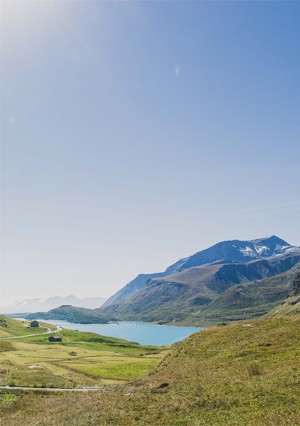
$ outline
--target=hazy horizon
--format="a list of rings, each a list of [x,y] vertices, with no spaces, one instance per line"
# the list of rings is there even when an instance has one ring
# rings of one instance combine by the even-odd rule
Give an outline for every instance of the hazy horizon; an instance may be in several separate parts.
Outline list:
[[[1,282],[1,301],[40,298],[73,294],[79,297],[109,297],[140,273],[159,272],[177,260],[225,240],[250,240],[274,234],[293,245],[300,245],[299,159],[300,155],[300,83],[299,28],[300,2],[99,2],[27,1],[1,2]]]
[[[171,264],[176,262],[180,258],[177,258],[172,262],[164,267],[163,267],[158,270],[146,271],[141,271],[134,273],[128,281],[124,282],[115,290],[111,293],[104,296],[100,294],[88,294],[84,292],[81,292],[80,295],[66,292],[64,293],[57,293],[59,294],[50,293],[46,295],[37,295],[37,294],[33,297],[20,298],[2,299],[0,301],[0,308],[8,305],[14,302],[16,303],[22,301],[35,299],[47,299],[53,297],[72,297],[74,296],[80,298],[80,299],[98,297],[102,298],[107,299],[120,289],[139,274],[142,273],[147,273],[162,272]],[[290,245],[300,247],[300,244],[295,244],[291,243]],[[262,238],[272,236],[271,235],[261,236],[257,238]],[[187,256],[194,254],[195,253],[188,253]],[[287,242],[290,243],[283,238],[282,239]],[[182,259],[186,256],[181,256]],[[207,246],[203,249],[208,248]],[[257,239],[256,237],[252,239]]]

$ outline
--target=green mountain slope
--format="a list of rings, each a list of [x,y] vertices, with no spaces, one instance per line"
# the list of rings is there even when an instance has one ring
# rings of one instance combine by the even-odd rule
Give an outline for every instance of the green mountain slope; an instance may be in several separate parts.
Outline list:
[[[100,323],[104,324],[108,322],[107,318],[100,314],[95,310],[83,308],[74,307],[70,305],[63,305],[59,307],[46,312],[39,312],[27,315],[25,319],[33,319],[56,320],[62,320],[75,323],[87,324],[96,323]]]
[[[198,320],[207,323],[248,319],[258,317],[266,314],[286,298],[290,291],[294,278],[300,270],[300,261],[295,266],[286,272],[265,279],[231,287],[220,295],[217,299],[213,301],[198,314]]]

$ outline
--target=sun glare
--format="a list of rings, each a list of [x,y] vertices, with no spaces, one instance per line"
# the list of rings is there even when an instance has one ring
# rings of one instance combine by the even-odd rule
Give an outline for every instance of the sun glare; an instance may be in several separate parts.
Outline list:
[[[45,25],[50,21],[51,17],[58,7],[60,2],[44,0],[2,0],[0,3],[0,22],[2,29],[2,33],[5,38],[12,38],[21,34],[26,36],[35,34],[36,32],[43,33]]]

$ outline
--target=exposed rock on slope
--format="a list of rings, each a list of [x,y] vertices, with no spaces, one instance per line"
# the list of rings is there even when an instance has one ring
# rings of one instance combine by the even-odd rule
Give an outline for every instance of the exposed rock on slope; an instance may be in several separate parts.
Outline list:
[[[269,312],[267,316],[273,317],[274,316],[288,316],[300,314],[300,273],[296,273],[298,274],[294,277],[293,283],[292,281],[291,291],[288,297],[282,303],[271,311]]]

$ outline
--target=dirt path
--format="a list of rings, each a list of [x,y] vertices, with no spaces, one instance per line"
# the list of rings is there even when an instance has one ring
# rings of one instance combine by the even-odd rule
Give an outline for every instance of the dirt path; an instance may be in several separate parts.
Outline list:
[[[0,386],[0,389],[7,390],[15,390],[32,391],[61,392],[77,392],[84,391],[82,392],[92,391],[96,391],[102,388],[95,386],[96,387],[91,387],[71,388],[40,388],[32,387],[12,386],[8,386],[2,385],[4,386]]]
[[[63,329],[61,327],[57,325],[56,328],[56,330],[51,330],[51,329],[47,327],[43,327],[47,329],[47,331],[42,333],[29,334],[27,335],[14,336],[0,337],[0,339],[12,339],[25,338],[29,337],[40,336],[55,333],[56,333]]]

